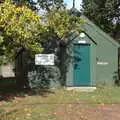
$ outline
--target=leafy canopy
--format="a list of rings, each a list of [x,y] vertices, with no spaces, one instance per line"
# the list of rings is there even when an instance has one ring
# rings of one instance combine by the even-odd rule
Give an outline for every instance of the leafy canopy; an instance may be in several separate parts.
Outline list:
[[[0,14],[1,12],[0,19],[0,48],[4,55],[8,58],[15,58],[16,52],[18,49],[23,48],[33,52],[42,52],[43,48],[41,44],[41,42],[49,36],[56,36],[61,40],[66,40],[67,37],[65,36],[69,33],[79,32],[78,31],[78,29],[83,21],[82,19],[69,14],[69,10],[68,12],[65,8],[63,9],[59,9],[56,7],[50,11],[45,13],[42,15],[37,15],[37,13],[35,12],[23,5],[24,6],[18,6],[10,1],[9,0],[2,3],[0,5]],[[47,34],[48,36],[45,35]]]
[[[120,7],[120,2],[117,1],[119,0],[83,0],[83,12],[86,16],[100,27],[106,32],[112,34],[114,34],[114,32],[119,32],[120,30],[120,9],[119,5]]]
[[[43,10],[51,11],[51,9],[55,6],[57,6],[59,8],[64,7],[64,0],[37,0],[37,4],[38,3],[40,8],[45,9]]]
[[[45,14],[45,18],[47,19],[45,24],[50,33],[49,33],[50,35],[54,34],[55,35],[62,40],[67,40],[68,38],[68,33],[69,35],[72,34],[79,32],[81,30],[80,28],[81,24],[85,21],[84,20],[80,18],[69,13],[70,12],[65,9],[57,9],[56,7],[54,8],[49,12]]]
[[[62,0],[13,0],[16,4],[21,5],[26,5],[30,8],[34,10],[39,9],[43,9],[44,10],[49,11],[54,7],[52,6],[57,6],[58,8],[63,7],[64,7],[64,1]]]
[[[0,14],[1,12],[0,19],[0,42],[1,48],[4,52],[5,55],[11,57],[15,56],[16,50],[21,47],[24,48],[34,51],[42,51],[42,47],[40,45],[37,40],[37,37],[40,31],[41,30],[43,29],[41,24],[42,20],[41,20],[40,16],[36,15],[36,13],[29,9],[25,6],[20,7],[16,7],[16,6],[9,2],[5,2],[5,3],[0,4]]]

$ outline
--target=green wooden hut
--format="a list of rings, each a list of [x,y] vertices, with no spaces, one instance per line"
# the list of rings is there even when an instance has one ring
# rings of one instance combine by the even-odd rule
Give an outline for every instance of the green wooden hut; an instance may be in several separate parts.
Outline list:
[[[98,27],[93,23],[85,17],[83,15],[83,17],[85,20],[85,22],[83,26],[82,25],[83,30],[72,42],[67,51],[68,54],[72,56],[73,56],[73,60],[71,60],[68,66],[68,69],[66,77],[66,86],[88,86],[105,85],[114,85],[116,81],[117,77],[118,69],[118,49],[120,45],[112,38],[104,32]]]
[[[102,30],[89,20],[86,17],[82,16],[85,20],[85,22],[82,27],[82,32],[78,35],[72,38],[71,37],[72,41],[66,48],[66,44],[61,46],[62,47],[60,65],[61,73],[59,73],[57,66],[46,66],[48,68],[44,69],[43,69],[45,66],[36,66],[34,63],[34,59],[32,59],[30,65],[29,64],[30,70],[28,73],[28,77],[30,84],[30,86],[35,86],[43,88],[48,88],[58,87],[62,85],[68,86],[86,86],[107,85],[114,85],[117,79],[118,74],[118,49],[120,46],[118,42],[117,42],[112,38],[104,32]],[[46,82],[43,78],[43,73],[47,76],[46,78]],[[51,79],[49,73],[49,72],[55,74],[51,76],[53,77]],[[18,65],[22,67],[20,63]]]

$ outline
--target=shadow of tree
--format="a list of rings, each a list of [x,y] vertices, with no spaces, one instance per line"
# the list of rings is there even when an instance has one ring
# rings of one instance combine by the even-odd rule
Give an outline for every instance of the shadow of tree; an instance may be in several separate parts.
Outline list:
[[[11,101],[15,99],[17,97],[23,98],[29,96],[39,96],[46,97],[51,94],[55,94],[54,93],[51,89],[33,89],[35,90],[27,89],[23,89],[19,90],[21,89],[17,90],[15,85],[10,85],[8,86],[4,86],[4,89],[2,86],[0,89],[0,101]]]

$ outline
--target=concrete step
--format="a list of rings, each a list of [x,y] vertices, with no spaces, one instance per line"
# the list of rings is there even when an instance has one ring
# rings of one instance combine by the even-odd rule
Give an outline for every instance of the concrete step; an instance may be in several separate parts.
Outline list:
[[[73,91],[86,92],[92,92],[96,90],[96,87],[66,87],[66,90],[72,91],[75,90]]]

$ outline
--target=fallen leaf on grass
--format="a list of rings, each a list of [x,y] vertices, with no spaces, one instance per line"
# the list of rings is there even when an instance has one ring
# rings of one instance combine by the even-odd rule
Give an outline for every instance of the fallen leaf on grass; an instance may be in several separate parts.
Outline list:
[[[31,114],[29,113],[25,114],[28,116],[31,116]]]

